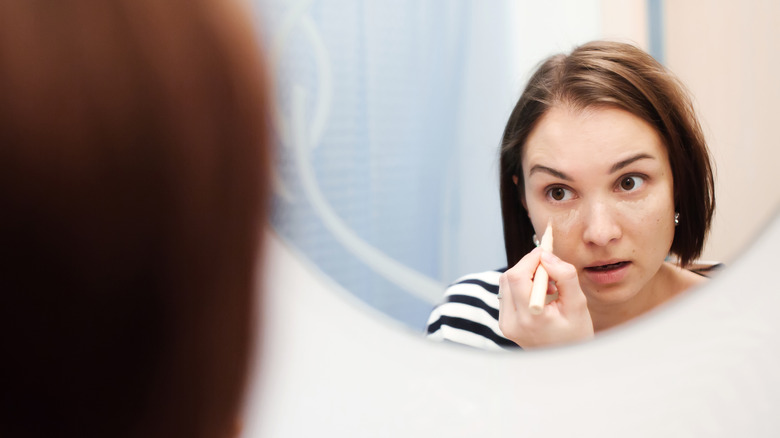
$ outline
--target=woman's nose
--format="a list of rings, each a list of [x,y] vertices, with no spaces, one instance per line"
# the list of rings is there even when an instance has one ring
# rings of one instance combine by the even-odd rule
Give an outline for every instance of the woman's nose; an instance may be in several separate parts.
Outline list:
[[[614,211],[607,204],[600,202],[595,202],[587,207],[588,210],[584,217],[585,221],[584,227],[583,238],[584,242],[600,246],[606,246],[611,242],[622,238],[622,230],[618,222]]]

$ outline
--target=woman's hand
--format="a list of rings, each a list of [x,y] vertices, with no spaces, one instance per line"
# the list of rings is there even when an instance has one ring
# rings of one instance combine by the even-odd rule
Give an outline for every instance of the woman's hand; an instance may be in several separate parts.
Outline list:
[[[499,326],[504,336],[526,349],[530,348],[575,342],[593,337],[594,333],[591,317],[587,307],[587,300],[580,287],[576,269],[553,254],[540,248],[536,248],[520,260],[516,265],[500,276],[499,291],[502,297],[499,301]],[[542,313],[538,315],[530,314],[529,303],[534,274],[539,263],[548,271],[550,282],[548,294],[558,291],[558,298],[544,306]]]

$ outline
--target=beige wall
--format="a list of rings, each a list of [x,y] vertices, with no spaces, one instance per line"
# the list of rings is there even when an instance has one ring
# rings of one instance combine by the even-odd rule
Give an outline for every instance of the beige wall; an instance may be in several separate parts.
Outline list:
[[[694,96],[697,109],[717,166],[717,180],[716,191],[717,209],[714,227],[704,257],[729,262],[755,238],[769,218],[778,212],[780,204],[780,153],[777,130],[780,126],[780,112],[777,108],[780,94],[780,1],[666,0],[664,4],[666,65],[686,83]]]
[[[690,89],[716,165],[716,215],[713,228],[702,259],[730,262],[759,235],[764,225],[780,208],[780,150],[777,131],[780,126],[780,112],[777,108],[780,101],[780,2],[772,0],[751,0],[738,2],[730,0],[664,0],[665,63]],[[647,50],[647,6],[645,0],[602,0],[602,30],[605,38],[633,41]]]

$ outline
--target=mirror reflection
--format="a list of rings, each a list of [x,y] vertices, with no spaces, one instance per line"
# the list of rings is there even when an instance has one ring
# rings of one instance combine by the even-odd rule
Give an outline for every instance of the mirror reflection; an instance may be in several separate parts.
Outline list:
[[[303,259],[368,305],[376,307],[419,335],[425,333],[433,309],[442,302],[445,289],[465,275],[509,266],[505,249],[498,183],[501,166],[499,152],[504,128],[521,93],[538,63],[554,53],[567,53],[589,41],[605,39],[628,42],[649,54],[679,77],[688,88],[714,162],[718,208],[707,245],[687,261],[730,261],[779,203],[775,192],[758,200],[744,196],[766,175],[756,170],[766,165],[767,152],[758,147],[769,131],[755,120],[743,122],[751,114],[764,114],[778,92],[762,74],[778,62],[770,56],[759,57],[744,49],[740,62],[725,59],[719,51],[717,25],[729,17],[749,17],[753,25],[731,43],[759,49],[753,40],[767,41],[768,11],[736,6],[712,12],[694,25],[706,28],[713,47],[703,46],[687,18],[705,11],[659,1],[513,2],[450,2],[445,9],[435,2],[338,2],[262,0],[263,39],[274,68],[277,109],[274,126],[279,146],[272,225]],[[587,215],[581,210],[577,219],[558,212],[537,215],[528,207],[534,231],[541,238],[548,219],[553,218],[553,253],[568,263],[589,268],[569,254],[567,224]],[[638,192],[653,187],[651,176],[634,170],[618,183]],[[671,213],[664,208],[662,233],[667,233],[679,206],[673,190]],[[748,116],[733,105],[716,104],[724,96],[751,103]],[[744,61],[769,64],[749,74],[754,81],[745,80]],[[581,187],[561,186],[554,194],[564,200]],[[523,169],[517,176],[530,179],[550,175]],[[672,232],[691,225],[682,211]],[[684,275],[678,282],[691,285],[700,278]],[[610,257],[596,257],[592,262],[623,263]],[[739,163],[747,174],[741,178],[731,165]],[[739,214],[739,207],[751,210],[749,218]],[[669,157],[668,169],[674,174],[675,165]],[[726,191],[721,181],[730,179]]]

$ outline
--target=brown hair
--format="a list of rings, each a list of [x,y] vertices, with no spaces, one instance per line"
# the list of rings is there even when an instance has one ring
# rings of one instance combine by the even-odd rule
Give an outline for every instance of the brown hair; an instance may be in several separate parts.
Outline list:
[[[0,331],[2,354],[0,369],[0,435],[17,437],[90,436],[224,436],[234,427],[244,385],[256,304],[253,276],[267,198],[267,94],[264,73],[252,28],[234,3],[216,0],[33,0],[0,2]]]
[[[533,74],[510,116],[503,135],[500,156],[500,192],[505,245],[508,265],[512,266],[533,248],[532,237],[534,230],[527,213],[520,202],[524,188],[521,158],[523,145],[539,119],[554,105],[568,104],[579,110],[594,106],[612,106],[628,111],[649,123],[661,135],[667,149],[673,175],[675,208],[680,214],[680,223],[676,230],[670,251],[678,256],[681,266],[686,266],[700,255],[711,221],[715,205],[713,177],[709,155],[702,131],[685,88],[670,72],[648,54],[630,44],[602,41],[594,41],[578,47],[569,55],[555,55],[543,62]],[[513,175],[518,177],[517,186],[513,181]]]

